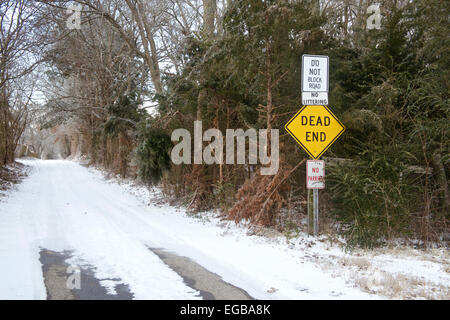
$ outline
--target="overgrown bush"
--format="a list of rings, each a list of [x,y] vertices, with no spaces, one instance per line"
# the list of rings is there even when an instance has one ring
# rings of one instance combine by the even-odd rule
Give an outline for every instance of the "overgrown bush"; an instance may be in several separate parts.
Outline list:
[[[358,246],[369,248],[383,244],[396,237],[406,237],[411,234],[412,214],[417,194],[419,190],[417,185],[412,184],[405,176],[407,166],[402,162],[401,155],[392,148],[386,147],[363,152],[358,158],[333,167],[329,171],[327,181],[330,188],[335,207],[334,213],[336,218],[340,223],[341,232],[347,237],[349,247]]]
[[[141,179],[146,183],[152,185],[157,183],[160,181],[163,171],[169,169],[171,161],[169,155],[169,151],[172,146],[172,143],[169,135],[164,130],[150,127],[144,122],[139,124],[138,133],[138,146],[136,152],[138,169],[138,173]]]

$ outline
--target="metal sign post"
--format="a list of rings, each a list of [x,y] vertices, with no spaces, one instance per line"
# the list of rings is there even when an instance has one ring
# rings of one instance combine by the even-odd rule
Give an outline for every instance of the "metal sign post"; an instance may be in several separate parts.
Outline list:
[[[308,234],[312,235],[313,233],[314,235],[314,212],[313,203],[312,199],[313,197],[311,189],[307,189],[307,216]]]
[[[329,56],[311,55],[306,54],[302,56],[302,105],[328,106],[329,76]],[[298,138],[296,139],[307,151],[311,155],[313,159],[316,159],[334,142],[330,135],[337,133],[322,132],[319,137],[319,132],[308,129],[304,139]],[[318,203],[318,188],[324,188],[323,181],[314,180],[308,180],[311,177],[318,177],[307,173],[308,204],[310,203],[309,190],[313,188],[313,209],[314,235],[318,236],[318,216],[319,212]],[[323,126],[327,127],[331,124],[326,120],[330,118],[326,114],[322,119],[325,119]],[[320,115],[314,111],[311,119],[321,119]],[[327,140],[332,141],[327,147],[325,144],[318,145],[318,142],[324,142]],[[305,115],[302,118],[302,127],[310,125],[304,121]],[[330,131],[329,128],[321,128],[325,131]],[[311,220],[308,209],[308,218],[310,222]],[[314,142],[315,146],[312,147],[310,142]],[[315,126],[320,123],[310,123]],[[337,125],[336,130],[340,131]],[[291,130],[287,130],[293,135]],[[321,152],[317,151],[322,148]]]
[[[345,130],[344,126],[331,111],[328,107],[329,75],[329,57],[317,55],[303,55],[302,60],[302,102],[303,106],[297,113],[285,126],[286,130],[313,159],[319,159],[322,155],[341,135]],[[307,174],[306,180],[307,194],[308,232],[318,236],[319,204],[319,200],[318,189],[325,189],[324,176],[324,161],[316,160],[308,160],[306,168]],[[313,191],[311,200],[311,188]]]
[[[319,211],[319,206],[318,189],[325,189],[324,175],[325,177],[325,162],[322,160],[308,160],[306,164],[306,184],[308,191],[308,232],[311,234],[318,235]],[[313,190],[313,197],[312,201],[309,199],[310,190]],[[312,203],[312,209],[309,204],[311,201]],[[311,222],[313,222],[313,228],[311,228]]]
[[[318,193],[318,189],[313,189],[313,196],[314,214],[314,236],[317,236],[318,234],[319,213],[319,202]]]

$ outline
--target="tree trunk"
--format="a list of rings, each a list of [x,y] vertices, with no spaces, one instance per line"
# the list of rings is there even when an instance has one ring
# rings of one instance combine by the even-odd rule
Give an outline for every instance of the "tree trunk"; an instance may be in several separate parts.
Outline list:
[[[203,0],[203,12],[204,28],[206,32],[208,39],[212,39],[214,38],[215,26],[215,21],[217,10],[217,5],[216,0]]]
[[[155,88],[156,94],[162,94],[162,86],[161,81],[159,64],[157,56],[156,47],[155,43],[151,29],[146,18],[143,14],[145,12],[141,2],[139,0],[137,3],[137,8],[130,0],[126,0],[127,5],[130,9],[138,27],[139,34],[141,38],[144,49],[145,55],[145,61],[148,66],[150,71],[150,75]]]
[[[440,151],[436,151],[432,156],[431,161],[434,171],[436,175],[436,181],[438,185],[439,189],[439,201],[440,211],[444,212],[448,212],[450,205],[448,186],[448,183],[446,175],[444,166],[442,162]]]

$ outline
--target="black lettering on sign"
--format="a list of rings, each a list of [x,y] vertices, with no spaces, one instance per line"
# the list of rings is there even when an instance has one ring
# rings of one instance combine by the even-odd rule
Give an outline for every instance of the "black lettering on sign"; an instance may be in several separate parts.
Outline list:
[[[322,78],[320,77],[312,77],[308,76],[308,82],[322,82]]]
[[[320,69],[310,68],[309,71],[309,75],[320,75]]]
[[[319,117],[313,116],[308,116],[310,117],[305,116],[301,116],[301,122],[302,126],[307,126],[305,125],[314,126],[329,126],[331,122],[331,121],[330,117],[326,116],[322,117],[318,116]]]
[[[308,142],[316,142],[314,141],[321,142],[325,142],[326,140],[326,133],[324,132],[313,132],[307,131],[309,132],[306,132],[305,140]]]
[[[301,119],[302,126],[308,125],[308,118],[306,116],[302,116]]]
[[[319,132],[315,132],[311,133],[313,134],[313,141],[318,141],[319,139]]]

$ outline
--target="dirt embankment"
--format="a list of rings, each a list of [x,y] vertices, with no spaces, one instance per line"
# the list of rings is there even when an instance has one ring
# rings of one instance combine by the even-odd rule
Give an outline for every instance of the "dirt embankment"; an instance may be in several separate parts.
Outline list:
[[[24,177],[26,177],[28,173],[28,167],[18,162],[14,162],[5,166],[0,166],[0,198],[3,194],[3,193],[22,181]]]

